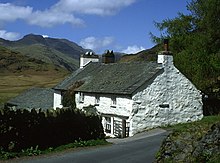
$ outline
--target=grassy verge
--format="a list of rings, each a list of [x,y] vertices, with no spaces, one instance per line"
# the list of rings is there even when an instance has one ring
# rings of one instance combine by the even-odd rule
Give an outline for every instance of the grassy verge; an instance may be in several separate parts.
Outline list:
[[[60,146],[59,146],[55,148],[50,147],[50,148],[43,150],[41,150],[37,147],[39,146],[29,148],[21,151],[22,152],[8,152],[2,151],[0,148],[0,160],[6,160],[14,158],[22,157],[27,156],[35,156],[45,154],[49,154],[58,152],[62,152],[69,149],[76,149],[80,147],[90,147],[95,146],[106,145],[110,144],[110,143],[103,139],[104,140],[96,140],[80,141],[76,141],[72,143]]]
[[[168,126],[163,129],[165,129],[170,130],[181,133],[181,132],[194,131],[196,129],[201,128],[201,130],[199,131],[204,132],[202,131],[207,132],[209,130],[212,125],[218,122],[220,122],[220,115],[216,115],[218,116],[207,116],[203,117],[203,119],[199,121],[189,123],[177,124],[172,126]]]

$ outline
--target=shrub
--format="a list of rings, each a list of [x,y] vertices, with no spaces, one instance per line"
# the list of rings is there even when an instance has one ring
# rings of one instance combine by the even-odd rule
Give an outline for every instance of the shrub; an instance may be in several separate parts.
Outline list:
[[[4,110],[0,112],[0,146],[3,151],[9,152],[20,151],[23,149],[27,149],[27,151],[35,152],[41,149],[45,149],[51,147],[55,147],[60,145],[67,144],[72,142],[81,140],[82,141],[94,139],[103,139],[104,137],[103,127],[102,126],[100,117],[92,115],[87,115],[79,110],[73,109],[48,110],[44,112],[40,110],[38,112],[33,109],[31,111],[25,110]],[[36,146],[38,148],[32,148]]]

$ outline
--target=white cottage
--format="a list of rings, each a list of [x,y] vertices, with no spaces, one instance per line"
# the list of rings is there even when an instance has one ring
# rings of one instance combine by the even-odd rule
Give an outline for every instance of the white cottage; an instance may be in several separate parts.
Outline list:
[[[82,109],[91,105],[96,107],[97,111],[102,117],[103,126],[106,134],[110,136],[115,136],[122,137],[131,136],[146,129],[172,124],[182,123],[200,120],[203,116],[201,92],[173,65],[173,56],[168,52],[162,52],[158,57],[158,62],[119,63],[110,63],[88,62],[62,82],[55,87],[56,92],[54,95],[54,108],[58,107],[62,107],[62,92],[67,90],[72,86],[78,82],[84,83],[75,90],[75,99],[77,108]]]

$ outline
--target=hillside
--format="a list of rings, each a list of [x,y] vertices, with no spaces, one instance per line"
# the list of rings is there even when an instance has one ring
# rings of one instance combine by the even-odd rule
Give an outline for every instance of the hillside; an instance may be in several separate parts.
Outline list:
[[[55,65],[44,62],[41,60],[29,57],[22,54],[0,46],[0,72],[3,73],[18,73],[27,71],[31,72],[36,71],[50,71],[54,70],[59,71],[66,71],[60,66],[55,66]]]
[[[76,70],[78,68],[79,64],[79,58],[80,54],[85,53],[87,50],[79,46],[75,43],[67,40],[66,39],[44,38],[43,36],[39,35],[30,34],[25,36],[21,39],[16,41],[10,41],[2,39],[0,39],[0,45],[8,48],[14,51],[19,52],[31,58],[37,59],[42,61],[46,63],[54,64],[56,66],[61,66],[66,69],[70,71]]]
[[[157,56],[156,54],[160,51],[162,50],[162,46],[161,45],[157,45],[151,48],[152,49],[147,49],[142,51],[135,54],[127,54],[122,56],[119,62],[129,62],[144,61],[155,61],[157,60]]]
[[[4,102],[5,102],[11,98],[16,96],[23,91],[32,87],[52,87],[58,83],[65,78],[65,77],[69,72],[65,69],[60,66],[55,65],[50,63],[47,63],[37,59],[26,56],[18,52],[13,51],[4,47],[0,46],[0,102],[0,108],[2,107]]]

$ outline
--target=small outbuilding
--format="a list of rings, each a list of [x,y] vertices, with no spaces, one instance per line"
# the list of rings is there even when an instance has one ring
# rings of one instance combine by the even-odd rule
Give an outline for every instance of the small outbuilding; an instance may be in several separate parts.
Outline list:
[[[11,99],[6,103],[7,107],[13,108],[16,109],[25,109],[29,110],[34,109],[41,109],[45,110],[53,108],[54,94],[54,90],[50,88],[39,88],[33,87],[35,88],[31,88],[23,92],[17,96]]]

